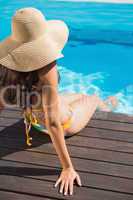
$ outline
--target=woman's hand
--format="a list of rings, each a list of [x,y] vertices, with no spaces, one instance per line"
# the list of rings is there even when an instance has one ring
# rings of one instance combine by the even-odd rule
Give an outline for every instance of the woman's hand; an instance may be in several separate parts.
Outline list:
[[[64,193],[64,195],[67,195],[69,190],[69,194],[72,195],[73,193],[73,189],[74,181],[76,181],[79,186],[81,186],[81,182],[80,177],[76,171],[71,167],[72,168],[63,169],[59,178],[56,182],[55,187],[57,187],[60,183],[60,187],[59,191],[60,193]]]

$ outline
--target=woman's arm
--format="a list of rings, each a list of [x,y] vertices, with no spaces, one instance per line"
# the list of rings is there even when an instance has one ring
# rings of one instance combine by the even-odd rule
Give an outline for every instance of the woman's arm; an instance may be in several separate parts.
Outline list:
[[[60,183],[61,183],[60,190],[62,193],[64,189],[64,194],[67,194],[69,189],[71,195],[73,192],[73,188],[74,180],[76,180],[79,186],[80,185],[81,185],[80,177],[79,176],[75,171],[70,158],[65,142],[63,129],[61,125],[60,118],[60,104],[58,96],[58,85],[57,70],[56,63],[54,62],[49,65],[47,69],[49,68],[49,71],[46,72],[45,67],[44,69],[39,71],[39,76],[40,80],[43,85],[42,99],[44,112],[45,112],[46,120],[46,125],[50,134],[51,139],[58,155],[63,168],[61,175],[57,181],[55,185],[56,186]]]

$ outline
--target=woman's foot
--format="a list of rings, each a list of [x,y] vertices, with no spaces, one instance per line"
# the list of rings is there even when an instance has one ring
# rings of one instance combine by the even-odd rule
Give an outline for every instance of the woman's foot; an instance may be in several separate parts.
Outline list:
[[[104,111],[109,112],[113,110],[117,107],[118,103],[117,98],[114,96],[110,96],[104,101],[100,100],[99,103],[99,104],[98,108],[102,111]]]
[[[110,108],[110,105],[112,109],[115,109],[117,106],[118,105],[118,101],[116,97],[114,96],[109,96],[105,101],[105,102]]]

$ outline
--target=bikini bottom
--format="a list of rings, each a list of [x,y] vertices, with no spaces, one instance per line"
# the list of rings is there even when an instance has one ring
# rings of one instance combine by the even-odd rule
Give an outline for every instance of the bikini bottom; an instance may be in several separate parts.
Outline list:
[[[40,132],[47,133],[48,135],[48,131],[45,124],[46,124],[45,122],[44,111],[43,113],[42,109],[32,109],[32,111],[30,112],[24,111],[24,120],[26,136],[26,142],[28,146],[31,146],[32,144],[32,137],[30,135],[30,131],[32,127],[36,130]],[[70,109],[71,115],[67,120],[66,122],[62,123],[61,124],[64,131],[68,129],[69,128],[70,128],[72,121],[73,112],[71,107],[69,107]]]

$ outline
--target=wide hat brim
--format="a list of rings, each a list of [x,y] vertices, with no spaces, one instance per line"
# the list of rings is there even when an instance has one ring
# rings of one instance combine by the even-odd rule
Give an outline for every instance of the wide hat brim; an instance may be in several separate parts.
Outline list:
[[[62,50],[67,42],[69,33],[68,29],[66,25],[63,21],[57,20],[48,20],[47,23],[47,28],[46,33],[34,40],[26,42],[21,42],[15,39],[12,35],[0,43],[0,64],[3,65],[8,68],[16,71],[25,72],[33,71],[41,68],[62,57],[63,57]],[[63,30],[65,37],[61,37],[58,33],[62,32]]]

